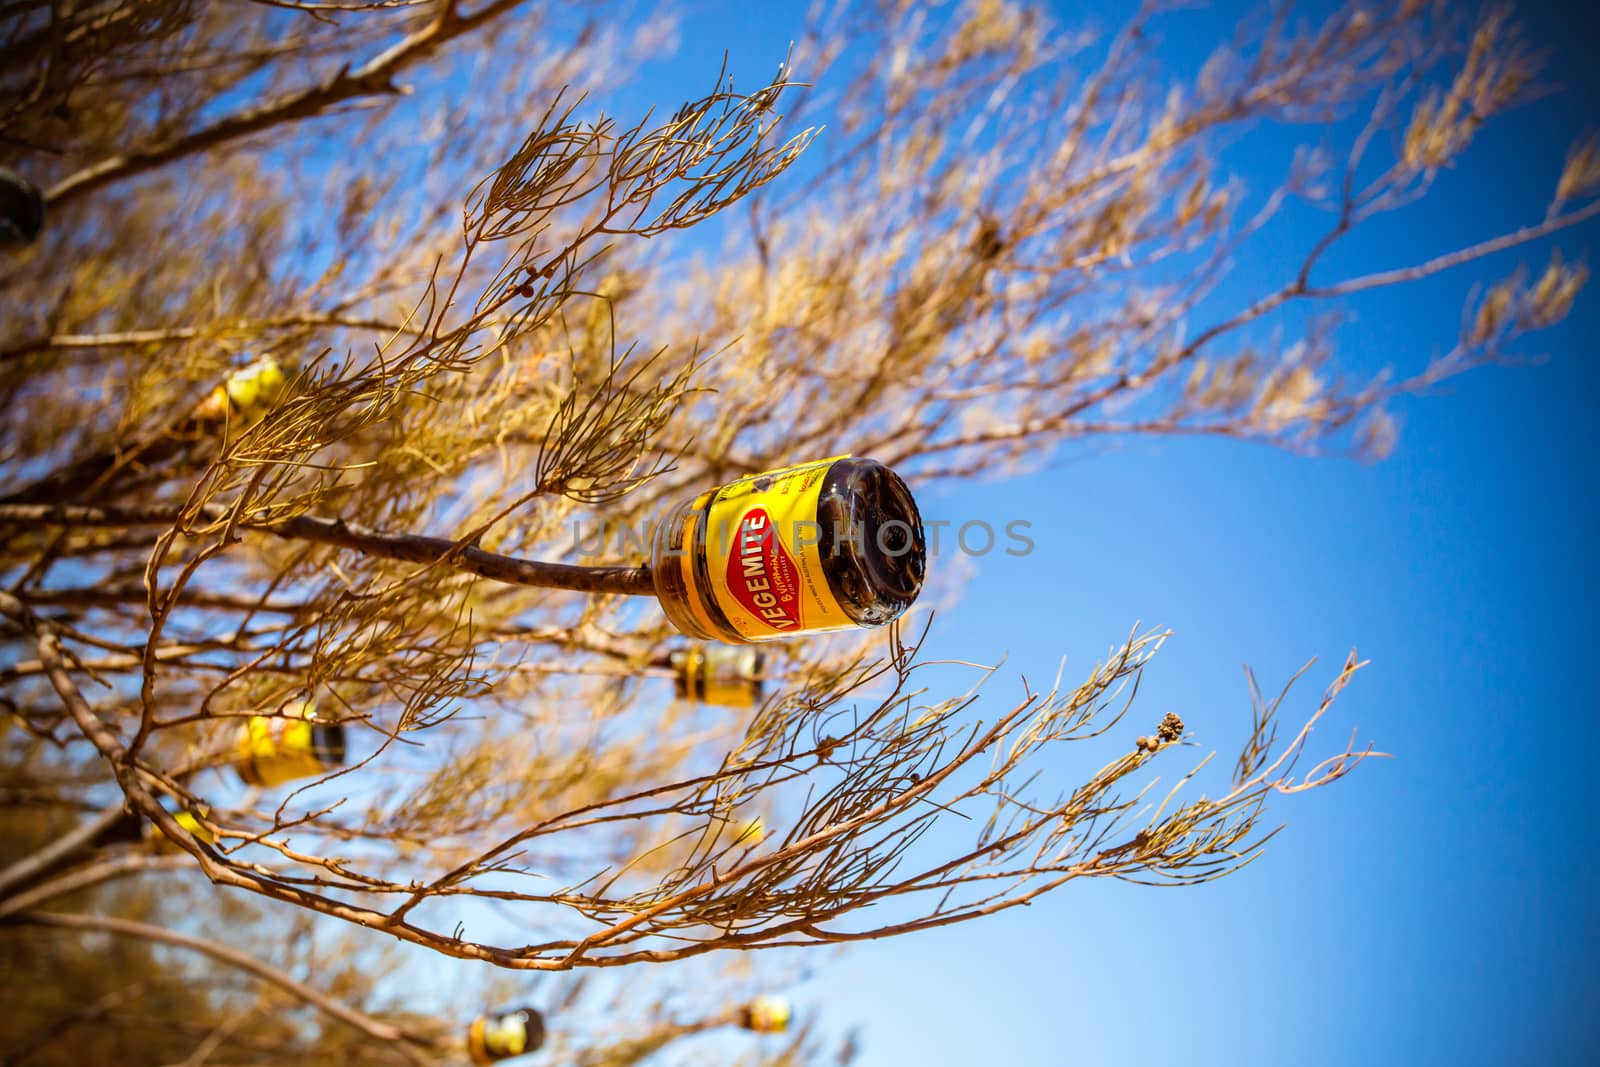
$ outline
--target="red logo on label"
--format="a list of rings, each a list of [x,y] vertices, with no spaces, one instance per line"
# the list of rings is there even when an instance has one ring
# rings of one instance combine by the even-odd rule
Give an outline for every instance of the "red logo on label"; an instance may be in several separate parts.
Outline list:
[[[735,599],[758,620],[778,631],[798,630],[802,621],[799,572],[794,560],[778,538],[769,514],[758,506],[748,511],[740,521],[737,538],[728,562],[727,584]]]

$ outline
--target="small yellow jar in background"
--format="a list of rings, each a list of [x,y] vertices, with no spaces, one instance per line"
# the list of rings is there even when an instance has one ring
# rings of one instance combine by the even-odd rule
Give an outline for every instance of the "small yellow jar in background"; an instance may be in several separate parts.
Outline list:
[[[215,846],[217,837],[205,820],[210,811],[204,805],[191,809],[178,810],[173,817],[175,822],[196,839],[208,845]],[[168,853],[181,851],[176,843],[166,835],[152,822],[146,822],[143,827],[142,837],[155,852]]]
[[[251,716],[240,730],[236,769],[245,784],[269,787],[298,779],[324,775],[343,766],[345,758],[345,737],[343,724],[315,721],[315,700],[307,700],[276,716]]]
[[[475,1064],[485,1065],[535,1051],[544,1044],[546,1033],[544,1019],[540,1012],[530,1007],[521,1007],[478,1017],[469,1025],[467,1043],[469,1054]]]
[[[195,417],[204,420],[221,420],[230,416],[235,420],[250,423],[257,421],[286,390],[288,378],[282,366],[273,357],[265,356],[232,373],[227,380],[212,391],[195,410]]]
[[[778,995],[764,994],[754,998],[740,1009],[740,1025],[746,1029],[760,1033],[782,1033],[787,1030],[793,1014],[788,999]]]
[[[675,688],[680,699],[727,707],[753,707],[762,700],[765,679],[762,674],[765,657],[758,648],[697,643],[669,653],[669,665],[674,671]]]

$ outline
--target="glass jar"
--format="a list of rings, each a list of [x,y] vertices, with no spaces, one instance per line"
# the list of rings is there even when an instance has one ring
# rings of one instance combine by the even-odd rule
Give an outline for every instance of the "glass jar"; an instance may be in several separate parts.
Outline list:
[[[212,846],[216,845],[216,835],[205,820],[210,811],[202,805],[193,809],[187,808],[180,809],[173,813],[173,818],[179,827],[198,840]],[[169,838],[152,822],[146,822],[141,835],[153,850],[161,853],[174,854],[182,851],[176,842]]]
[[[277,716],[251,716],[240,730],[236,770],[245,784],[268,787],[298,779],[323,775],[341,767],[345,759],[344,724],[315,721],[315,701],[305,701],[293,710]]]
[[[761,701],[764,689],[764,656],[759,649],[697,643],[685,648],[672,651],[668,657],[679,699],[729,707],[752,707]]]
[[[838,457],[757,474],[713,489],[670,508],[655,530],[652,548],[652,574],[657,596],[673,626],[692,637],[738,644],[762,642],[800,634],[885,625],[901,615],[920,593],[926,562],[922,525],[913,497],[901,479],[886,466],[869,459]]]
[[[759,1033],[784,1033],[787,1029],[793,1015],[787,999],[779,995],[763,994],[742,1006],[739,1012],[739,1023],[743,1028]]]
[[[246,424],[257,422],[286,391],[289,380],[283,368],[276,359],[267,355],[232,373],[224,383],[217,386],[195,409],[195,417],[206,422],[231,418]]]
[[[538,1050],[545,1042],[546,1030],[542,1013],[530,1007],[505,1010],[476,1018],[469,1026],[467,1043],[469,1055],[475,1064],[485,1065]]]

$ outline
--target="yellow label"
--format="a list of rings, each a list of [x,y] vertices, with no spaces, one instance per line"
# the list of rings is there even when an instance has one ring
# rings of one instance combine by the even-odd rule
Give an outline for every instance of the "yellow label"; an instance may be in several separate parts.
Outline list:
[[[541,1020],[530,1035],[529,1018],[530,1008],[490,1016],[480,1016],[468,1026],[468,1053],[475,1063],[488,1064],[499,1060],[516,1057],[537,1049],[542,1045],[543,1025]]]
[[[745,1026],[751,1030],[763,1033],[785,1033],[791,1019],[792,1011],[786,998],[774,995],[760,995],[753,1000],[744,1008]]]
[[[737,633],[749,640],[762,641],[796,633],[852,628],[856,623],[840,608],[823,572],[820,543],[823,532],[817,520],[817,506],[824,477],[836,458],[769,471],[728,484],[715,493],[707,510],[705,541],[710,594]]]
[[[758,676],[762,660],[759,651],[746,647],[718,646],[706,647],[697,646],[691,650],[689,669],[697,673],[698,699],[708,704],[737,707],[747,707],[759,702],[763,684]]]
[[[197,810],[184,809],[176,812],[173,817],[178,826],[195,838],[209,845],[216,846],[216,835],[207,823],[203,821],[207,811],[203,806]],[[152,823],[147,823],[143,830],[143,835],[158,852],[173,852],[178,851],[177,845]]]
[[[232,374],[222,388],[241,418],[254,422],[283,393],[287,380],[281,366],[272,357],[264,357]]]
[[[252,716],[247,722],[240,744],[241,754],[249,771],[245,776],[255,784],[269,787],[302,778],[320,775],[326,770],[314,751],[313,723],[304,719],[294,720],[278,717]]]
[[[202,820],[202,816],[186,809],[178,812],[174,817],[177,824],[199,840],[214,846],[216,842],[216,836]]]
[[[704,678],[701,683],[702,689],[698,699],[703,703],[727,707],[746,707],[754,705],[757,700],[757,683],[752,680],[710,676]]]

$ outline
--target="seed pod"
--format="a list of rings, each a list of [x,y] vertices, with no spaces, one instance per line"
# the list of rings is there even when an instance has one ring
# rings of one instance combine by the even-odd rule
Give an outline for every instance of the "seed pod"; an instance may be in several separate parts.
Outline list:
[[[714,705],[733,707],[752,707],[761,701],[764,688],[763,668],[764,656],[758,649],[717,645],[696,644],[670,653],[669,663],[675,672],[675,684],[679,698]]]
[[[315,721],[315,700],[308,700],[277,716],[251,716],[240,730],[236,770],[246,784],[268,787],[303,778],[323,775],[343,765],[345,757],[345,738],[343,724]]]
[[[469,1025],[467,1043],[469,1054],[475,1064],[485,1065],[535,1051],[543,1045],[547,1033],[542,1013],[530,1007],[521,1007],[478,1017]]]
[[[760,1033],[782,1033],[786,1031],[792,1016],[791,1007],[787,999],[778,995],[763,994],[755,998],[740,1009],[740,1025],[746,1029]]]
[[[901,615],[920,593],[926,562],[922,527],[913,496],[895,473],[873,460],[839,457],[758,474],[708,491],[669,510],[656,529],[651,566],[657,595],[669,620],[682,632],[697,638],[742,644],[778,639],[796,634],[885,625]]]
[[[1157,736],[1160,741],[1167,742],[1173,742],[1181,738],[1184,728],[1181,718],[1174,713],[1167,712],[1159,726]]]

